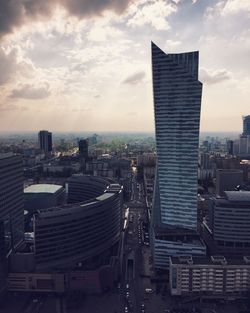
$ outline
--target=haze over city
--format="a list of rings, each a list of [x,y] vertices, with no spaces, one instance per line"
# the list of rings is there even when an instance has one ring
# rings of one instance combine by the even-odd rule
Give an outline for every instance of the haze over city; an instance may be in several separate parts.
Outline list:
[[[151,39],[167,53],[200,50],[200,68],[199,79],[204,83],[202,104],[201,131],[241,131],[242,115],[248,114],[250,93],[249,87],[250,15],[250,2],[245,0],[201,0],[101,1],[71,1],[67,0],[47,1],[0,1],[0,12],[4,12],[0,19],[1,48],[0,53],[0,131],[17,131],[45,129],[51,129],[55,131],[143,131],[150,132],[154,130],[150,46]]]

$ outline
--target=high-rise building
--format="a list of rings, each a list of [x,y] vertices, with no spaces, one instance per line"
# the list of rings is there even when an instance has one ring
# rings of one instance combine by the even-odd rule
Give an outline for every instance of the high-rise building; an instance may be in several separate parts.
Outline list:
[[[80,156],[84,157],[86,161],[88,158],[88,139],[82,139],[78,141],[80,142],[78,144],[79,148],[79,152]]]
[[[23,170],[22,157],[18,155],[14,155],[11,153],[6,154],[0,154],[0,215],[0,219],[4,224],[8,228],[5,228],[5,239],[11,238],[13,246],[17,245],[23,237],[23,213],[24,209],[23,200]],[[8,230],[9,229],[11,233],[7,234]]]
[[[205,248],[196,236],[197,222],[197,177],[199,133],[202,85],[198,78],[198,65],[199,55],[197,51],[193,52],[176,54],[166,54],[152,42],[152,59],[155,127],[156,135],[157,165],[153,204],[153,245],[155,266],[165,268],[169,260],[169,256],[186,253],[195,254],[204,253]],[[168,229],[167,235],[171,233],[170,237],[162,235],[162,229]],[[161,233],[160,237],[156,233]]]
[[[250,115],[246,115],[248,116],[243,116],[243,135],[250,136]]]
[[[24,229],[24,216],[23,193],[23,170],[22,157],[11,153],[6,154],[0,154],[0,230],[0,293],[5,287],[5,280],[7,272],[6,265],[7,260],[6,258],[11,250],[11,249],[16,247],[23,237]]]
[[[44,151],[45,155],[48,156],[52,151],[52,133],[46,130],[41,130],[40,132],[39,130],[38,138],[40,149]]]

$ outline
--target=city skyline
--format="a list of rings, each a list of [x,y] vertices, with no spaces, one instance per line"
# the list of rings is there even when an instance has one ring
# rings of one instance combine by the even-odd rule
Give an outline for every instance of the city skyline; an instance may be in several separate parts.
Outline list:
[[[96,1],[93,5],[87,1],[58,1],[29,1],[30,7],[23,0],[16,5],[11,2],[0,4],[0,10],[5,14],[0,23],[0,90],[1,94],[0,107],[0,131],[12,130],[17,131],[48,129],[55,131],[139,131],[148,132],[154,129],[153,119],[150,56],[150,40],[171,53],[196,50],[200,50],[200,69],[199,78],[204,84],[203,107],[201,115],[201,131],[241,131],[242,115],[249,115],[249,80],[248,76],[249,60],[249,20],[250,4],[243,0],[210,0],[134,1],[106,2]]]

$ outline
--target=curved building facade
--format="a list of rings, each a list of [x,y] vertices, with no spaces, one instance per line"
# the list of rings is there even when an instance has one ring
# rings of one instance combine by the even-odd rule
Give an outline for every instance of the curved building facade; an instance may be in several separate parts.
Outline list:
[[[250,221],[250,192],[246,191],[225,191],[225,197],[213,199],[211,209],[209,225],[204,224],[203,229],[204,238],[207,242],[212,254],[213,253],[218,253],[226,255],[245,255],[250,253],[250,227],[249,229]]]
[[[35,216],[35,257],[37,269],[60,268],[67,268],[74,267],[77,262],[82,262],[101,253],[119,241],[120,237],[121,227],[122,191],[122,187],[118,184],[110,184],[105,180],[93,177],[75,177],[74,185],[78,187],[72,191],[76,200],[76,190],[80,191],[78,195],[81,199],[81,192],[78,188],[82,182],[83,186],[87,186],[87,181],[94,189],[94,184],[95,178],[97,185],[95,197],[73,204],[49,209],[41,211]],[[104,189],[100,188],[101,180],[102,180]],[[84,197],[88,197],[85,189]],[[78,178],[79,184],[75,183]],[[92,191],[88,195],[92,195]],[[102,190],[101,194],[98,192]]]
[[[66,184],[66,188],[68,196],[68,203],[75,203],[85,201],[96,197],[104,193],[104,192],[109,185],[111,183],[106,179],[104,179],[100,177],[92,176],[84,175],[86,176],[78,175],[74,175],[67,180]]]

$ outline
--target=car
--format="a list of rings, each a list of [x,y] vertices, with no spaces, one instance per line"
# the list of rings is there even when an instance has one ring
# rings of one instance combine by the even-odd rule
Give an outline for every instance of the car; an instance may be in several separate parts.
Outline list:
[[[130,293],[128,292],[126,292],[126,298],[129,298],[130,297]]]
[[[145,292],[149,294],[154,292],[154,290],[150,288],[146,288],[145,291]]]
[[[126,313],[130,312],[128,311],[128,307],[126,306],[125,306],[124,311]]]
[[[126,284],[126,289],[129,289],[129,284]]]

